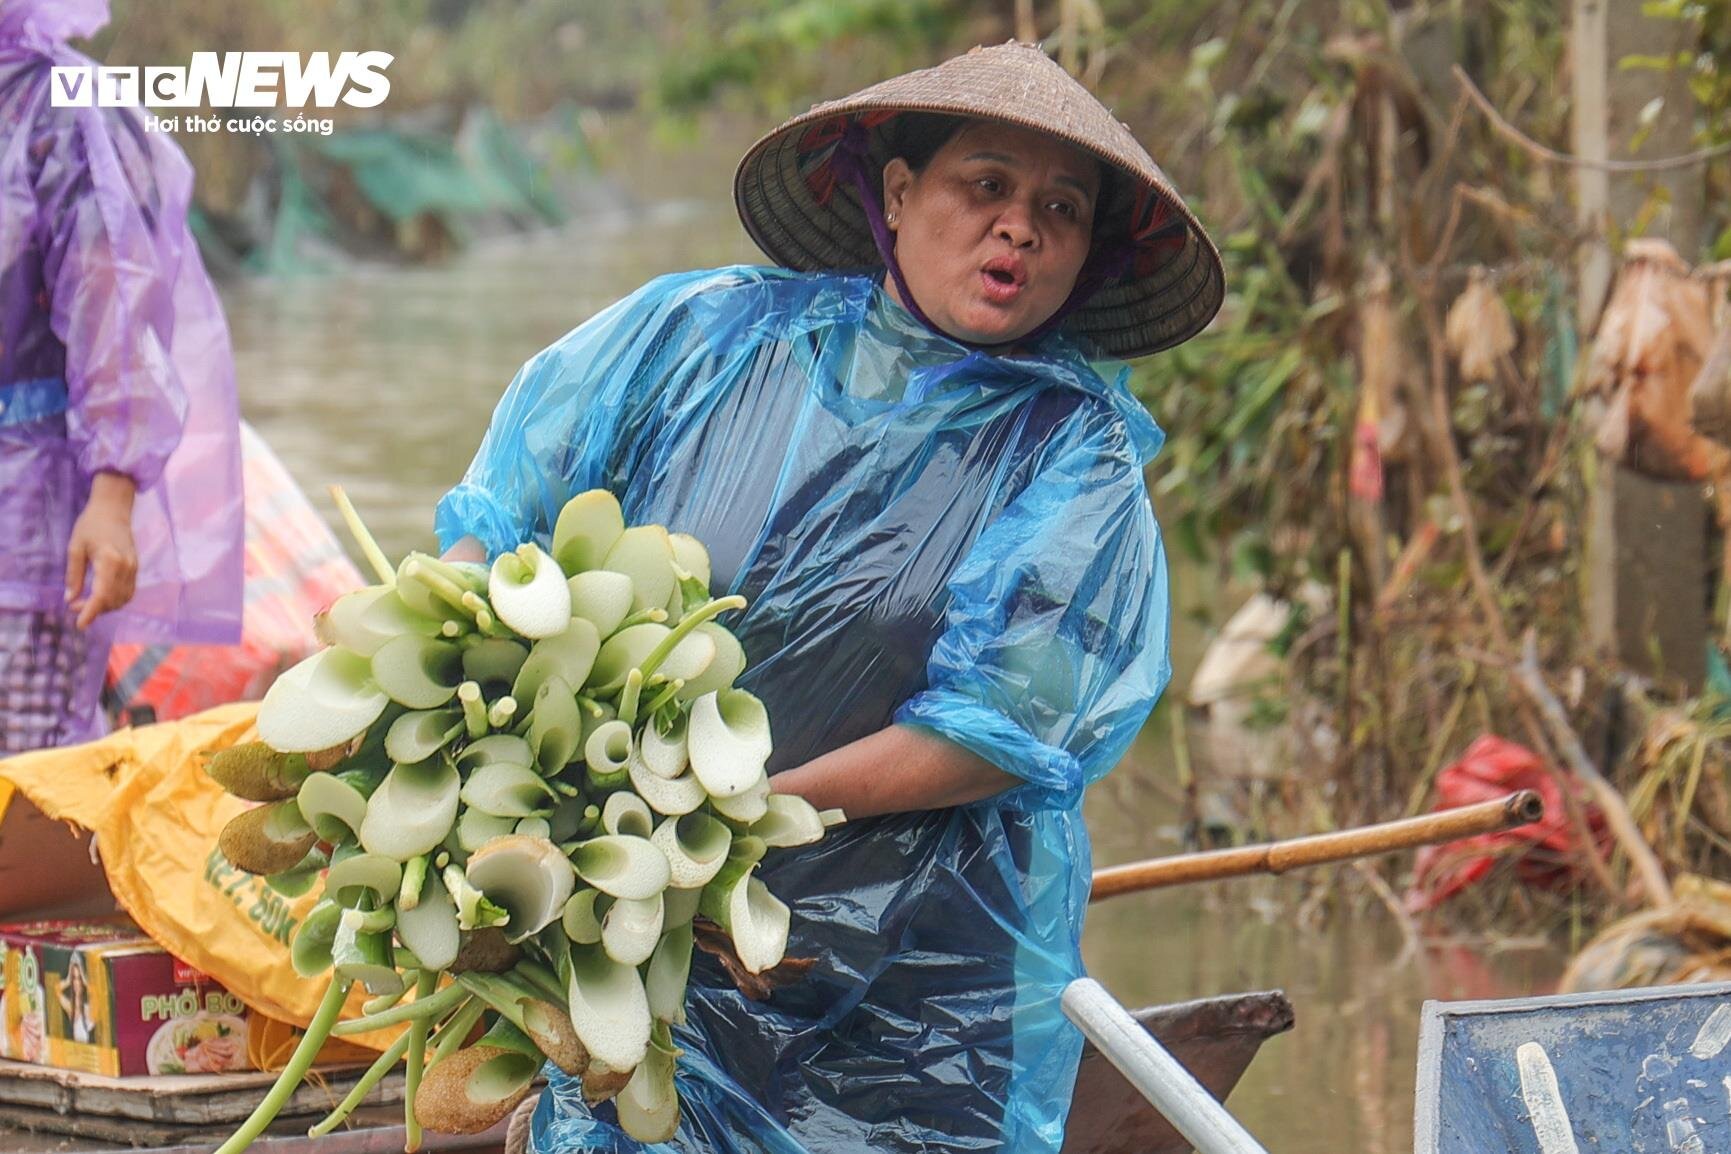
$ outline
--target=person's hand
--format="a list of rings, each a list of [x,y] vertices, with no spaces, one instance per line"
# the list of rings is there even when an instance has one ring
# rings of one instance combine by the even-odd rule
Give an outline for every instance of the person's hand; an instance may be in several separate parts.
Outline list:
[[[90,499],[73,526],[68,548],[66,574],[66,597],[69,610],[76,614],[75,625],[81,630],[87,629],[99,615],[125,606],[134,596],[138,562],[131,521],[135,485],[130,478],[115,473],[99,473],[93,481]]]

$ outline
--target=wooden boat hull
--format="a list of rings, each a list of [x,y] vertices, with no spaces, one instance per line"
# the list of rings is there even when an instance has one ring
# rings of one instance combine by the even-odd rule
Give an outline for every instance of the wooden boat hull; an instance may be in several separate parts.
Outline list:
[[[1140,1010],[1133,1016],[1219,1100],[1224,1101],[1266,1039],[1293,1028],[1293,1007],[1281,992],[1263,992],[1212,998]],[[1191,1147],[1123,1077],[1092,1044],[1088,1044],[1080,1063],[1062,1154],[1187,1154]]]
[[[114,1079],[0,1062],[0,1150],[95,1154],[132,1148],[143,1154],[201,1154],[214,1148],[263,1091],[266,1075],[232,1075],[206,1078]],[[1292,1028],[1294,1012],[1282,993],[1268,992],[1220,997],[1142,1010],[1134,1016],[1215,1095],[1223,1101],[1267,1038]],[[1190,1147],[1090,1043],[1080,1063],[1063,1154],[1185,1154]],[[313,1141],[304,1137],[305,1117],[281,1120],[253,1149],[264,1154],[389,1154],[402,1148],[401,1108],[380,1104],[362,1109],[354,1126]],[[428,1149],[460,1152],[506,1150],[506,1154],[523,1154],[507,1142],[505,1124],[484,1135],[463,1137],[428,1134]],[[387,1080],[385,1101],[401,1099],[400,1074]],[[330,1093],[319,1092],[321,1107]]]

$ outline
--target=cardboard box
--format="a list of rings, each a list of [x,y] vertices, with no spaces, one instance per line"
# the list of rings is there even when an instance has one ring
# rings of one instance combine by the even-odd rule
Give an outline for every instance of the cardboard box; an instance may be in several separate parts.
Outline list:
[[[93,921],[40,921],[0,925],[0,1056],[109,1076],[221,1072],[253,1069],[248,1057],[248,1010],[239,999],[206,976],[179,963],[125,919]]]
[[[6,782],[0,780],[0,921],[54,918],[99,918],[119,912],[102,870],[92,851],[90,833],[47,817],[37,806]]]

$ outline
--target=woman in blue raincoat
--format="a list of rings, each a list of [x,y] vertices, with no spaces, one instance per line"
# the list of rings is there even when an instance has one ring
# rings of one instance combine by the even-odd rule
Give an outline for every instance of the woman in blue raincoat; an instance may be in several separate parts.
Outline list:
[[[703,955],[694,966],[678,1078],[685,1113],[671,1148],[694,1151],[1057,1151],[1082,1041],[1058,1009],[1061,989],[1080,973],[1079,936],[1091,871],[1081,795],[1122,756],[1168,679],[1166,566],[1142,474],[1162,435],[1102,355],[1141,356],[1194,336],[1219,308],[1224,283],[1216,250],[1151,158],[1090,94],[1036,49],[1005,44],[889,81],[796,118],[752,147],[735,178],[744,225],[782,269],[743,267],[662,277],[532,358],[507,390],[468,475],[439,505],[438,532],[453,556],[493,555],[549,528],[571,494],[602,486],[619,496],[628,520],[694,534],[709,547],[715,587],[750,600],[734,629],[752,663],[738,682],[766,702],[775,732],[772,787],[849,814],[821,843],[767,860],[763,879],[794,911],[788,954],[817,959],[805,979],[751,1002]],[[577,1082],[556,1073],[532,1121],[535,1151],[634,1149],[607,1104],[585,1105]]]

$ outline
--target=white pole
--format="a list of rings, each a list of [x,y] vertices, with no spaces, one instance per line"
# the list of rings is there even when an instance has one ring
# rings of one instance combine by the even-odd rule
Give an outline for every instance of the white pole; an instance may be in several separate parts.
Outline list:
[[[1066,987],[1061,1000],[1063,1011],[1142,1095],[1187,1139],[1199,1154],[1268,1154],[1265,1150],[1211,1094],[1096,981],[1082,977]]]

